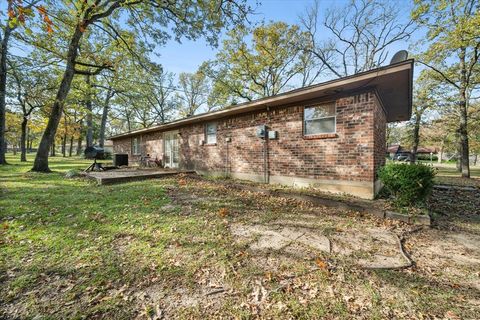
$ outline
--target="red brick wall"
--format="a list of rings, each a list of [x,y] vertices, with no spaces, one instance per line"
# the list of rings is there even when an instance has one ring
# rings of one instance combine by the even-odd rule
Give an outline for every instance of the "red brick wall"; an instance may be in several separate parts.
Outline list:
[[[180,168],[206,171],[239,173],[263,175],[263,140],[256,137],[256,126],[267,123],[269,130],[278,131],[278,139],[268,141],[268,160],[269,174],[279,176],[292,176],[315,179],[326,179],[360,181],[374,181],[378,167],[384,163],[386,122],[385,115],[373,91],[336,99],[336,134],[312,139],[303,137],[303,106],[283,107],[217,120],[217,145],[201,145],[200,141],[205,140],[204,131],[204,123],[191,125],[179,128],[180,138]],[[161,132],[156,132],[141,137],[145,148],[149,143],[161,147]],[[123,152],[130,148],[131,138],[114,141],[114,152]],[[226,136],[232,138],[228,145],[228,158]]]
[[[270,175],[291,176],[319,179],[330,179],[364,181],[373,181],[376,167],[385,159],[382,155],[385,138],[385,116],[375,97],[374,92],[336,99],[337,131],[336,136],[319,139],[306,139],[303,135],[303,106],[279,108],[217,121],[217,146],[200,145],[200,141],[205,139],[203,124],[181,128],[181,156],[183,167],[190,169],[223,172],[227,169],[225,137],[231,137],[231,141],[228,145],[228,169],[232,172],[263,175],[263,140],[256,137],[256,126],[266,123],[270,130],[278,131],[278,139],[268,141],[268,163]],[[374,144],[374,137],[378,140],[378,144]]]
[[[129,155],[129,162],[135,163],[139,161],[141,155],[145,155],[149,154],[153,158],[157,158],[162,159],[163,155],[163,147],[162,132],[153,132],[140,135],[140,155],[132,155],[132,137],[123,138],[113,140],[113,153],[125,153]]]

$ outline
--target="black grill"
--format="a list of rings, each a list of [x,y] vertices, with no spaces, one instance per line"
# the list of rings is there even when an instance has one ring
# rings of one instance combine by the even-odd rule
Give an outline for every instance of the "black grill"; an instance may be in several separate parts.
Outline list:
[[[85,158],[94,160],[94,161],[85,171],[85,172],[92,171],[104,171],[105,169],[102,165],[101,163],[97,163],[97,160],[104,160],[106,156],[104,149],[100,147],[92,146],[91,147],[87,147],[84,152]]]
[[[90,146],[85,149],[84,154],[86,159],[103,160],[105,159],[105,152],[103,148],[94,146]]]

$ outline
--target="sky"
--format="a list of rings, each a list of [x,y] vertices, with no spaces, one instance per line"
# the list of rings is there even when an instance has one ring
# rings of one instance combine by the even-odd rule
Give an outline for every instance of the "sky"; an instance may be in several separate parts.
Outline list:
[[[154,59],[163,65],[165,70],[178,74],[181,72],[195,72],[204,61],[215,58],[215,55],[219,48],[210,48],[203,39],[193,41],[184,41],[180,44],[170,40],[164,47],[158,48],[157,52],[161,56]],[[295,24],[299,22],[299,17],[306,9],[314,4],[314,0],[262,0],[258,7],[255,0],[249,0],[250,5],[256,9],[255,14],[251,16],[251,22],[256,23],[263,21],[283,21],[291,24]],[[411,1],[405,0],[391,0],[399,9],[403,19],[409,15],[411,6]],[[348,3],[350,0],[320,0],[320,11],[323,12],[327,8],[334,6],[342,6]],[[399,50],[408,49],[409,44],[405,42],[398,43],[391,49],[390,56],[392,55]]]
[[[182,72],[195,72],[203,62],[214,58],[219,49],[210,47],[203,38],[193,41],[185,40],[181,43],[178,43],[173,40],[169,41],[163,46],[156,48],[155,53],[152,57],[153,60],[163,65],[164,70],[175,73],[177,75]],[[282,21],[291,24],[299,24],[299,17],[307,8],[312,6],[315,0],[247,0],[252,8],[254,8],[255,13],[250,16],[250,21],[255,24],[263,21],[267,22],[272,21]],[[395,4],[399,9],[399,19],[405,19],[409,16],[412,4],[412,0],[386,0]],[[319,0],[320,6],[320,16],[324,13],[327,8],[338,6],[344,6],[352,0]],[[391,47],[387,61],[388,62],[393,54],[399,50],[405,49],[409,49],[409,43],[403,42],[399,42]],[[21,45],[11,46],[11,54],[25,55],[24,49]],[[0,10],[3,11],[5,7],[3,0],[0,0]]]

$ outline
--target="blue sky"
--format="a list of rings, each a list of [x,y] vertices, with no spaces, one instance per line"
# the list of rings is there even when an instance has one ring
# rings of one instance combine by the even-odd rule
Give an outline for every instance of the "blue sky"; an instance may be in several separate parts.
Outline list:
[[[161,56],[156,61],[162,64],[166,70],[177,74],[181,72],[192,72],[196,71],[200,64],[205,61],[214,58],[218,48],[210,48],[203,39],[195,41],[184,41],[180,44],[173,41],[168,42],[165,47],[161,47],[157,51]],[[262,0],[258,7],[256,7],[255,1],[249,1],[251,6],[257,8],[256,12],[251,18],[252,22],[269,21],[283,21],[292,24],[299,23],[298,17],[304,12],[306,8],[314,4],[314,0]],[[411,5],[411,1],[405,0],[389,0],[399,7],[400,19],[404,19],[409,16]],[[327,8],[334,6],[342,6],[349,2],[349,0],[320,0],[320,11],[323,12]],[[408,49],[409,44],[404,42],[402,43],[397,43],[395,47],[391,48],[391,56],[397,51],[403,49]]]
[[[151,57],[157,62],[162,64],[165,70],[172,72],[178,75],[181,72],[192,72],[196,71],[202,62],[214,58],[218,48],[212,48],[202,39],[194,41],[185,41],[178,43],[172,40],[168,42],[165,46],[156,48],[156,52],[159,56]],[[249,19],[254,23],[258,23],[262,21],[283,21],[291,24],[299,23],[299,17],[306,9],[314,4],[314,0],[259,0],[259,5],[256,0],[247,0],[253,8],[256,8],[255,13]],[[413,0],[389,0],[399,8],[399,19],[405,19],[409,16]],[[345,6],[350,0],[320,0],[320,16],[328,8],[336,6]],[[409,43],[404,42],[400,42],[390,49],[390,55],[393,55],[396,51],[409,48]],[[22,55],[24,54],[22,46],[11,45],[11,53]],[[5,3],[0,0],[0,10],[5,10]]]

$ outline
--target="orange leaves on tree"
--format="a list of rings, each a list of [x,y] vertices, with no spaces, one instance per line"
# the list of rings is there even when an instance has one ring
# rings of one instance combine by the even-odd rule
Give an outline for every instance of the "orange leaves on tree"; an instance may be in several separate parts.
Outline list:
[[[25,25],[26,17],[29,16],[35,16],[30,6],[25,7],[20,0],[8,0],[8,8],[7,12],[9,20],[9,24],[11,28],[15,28],[15,26],[21,25]],[[48,15],[47,9],[43,6],[39,5],[40,6],[34,6],[40,15],[45,25],[46,29],[48,33],[52,33],[54,24],[51,20]],[[31,29],[25,28],[27,32],[31,32]]]
[[[49,34],[53,33],[53,23],[49,17],[47,11],[45,7],[40,5],[41,6],[37,6],[36,8],[43,20],[43,21],[45,24],[46,29]]]
[[[10,8],[8,11],[8,17],[11,19],[15,17],[16,15],[14,10]]]
[[[47,11],[45,7],[40,5],[41,6],[38,6],[36,7],[37,11],[41,14],[39,15],[45,16],[47,15]]]
[[[43,18],[43,21],[46,23],[51,25],[52,23],[52,22],[48,16],[46,14]]]

